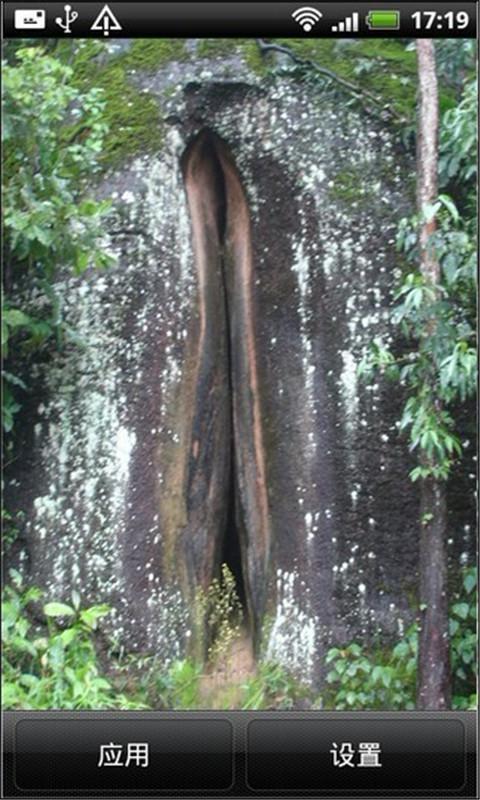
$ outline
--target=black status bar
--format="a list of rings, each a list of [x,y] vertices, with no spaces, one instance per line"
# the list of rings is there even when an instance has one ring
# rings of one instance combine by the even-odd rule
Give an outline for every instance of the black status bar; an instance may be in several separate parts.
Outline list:
[[[376,2],[359,4],[334,2],[329,3],[193,2],[113,2],[108,4],[93,2],[48,3],[4,2],[4,38],[46,37],[53,38],[109,38],[228,37],[313,37],[318,38],[373,37],[476,38],[477,2],[406,3],[402,2]]]

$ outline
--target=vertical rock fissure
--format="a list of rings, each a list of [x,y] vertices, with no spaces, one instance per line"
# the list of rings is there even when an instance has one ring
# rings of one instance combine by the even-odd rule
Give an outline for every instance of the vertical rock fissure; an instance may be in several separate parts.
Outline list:
[[[236,500],[238,489],[236,477],[235,437],[234,390],[232,348],[231,302],[229,298],[232,291],[232,281],[228,274],[229,267],[235,268],[233,262],[229,258],[227,237],[228,203],[228,192],[223,168],[218,153],[214,135],[210,133],[211,139],[211,151],[212,157],[215,161],[215,168],[219,179],[217,183],[221,193],[221,198],[217,208],[220,249],[220,267],[226,323],[227,378],[228,382],[231,428],[230,433],[230,479],[226,504],[226,522],[221,542],[221,550],[219,562],[219,567],[225,564],[235,578],[237,595],[242,607],[245,624],[248,612],[240,539],[240,523]]]
[[[209,538],[216,543],[209,551],[212,561],[206,574],[219,578],[222,564],[226,564],[235,579],[238,597],[242,606],[245,627],[251,630],[249,616],[251,607],[244,570],[244,556],[240,539],[245,530],[241,520],[241,509],[238,500],[238,459],[235,452],[236,446],[234,400],[233,351],[232,334],[234,327],[231,316],[235,314],[234,282],[235,258],[229,251],[229,241],[233,221],[228,218],[228,188],[223,164],[218,151],[218,137],[209,131],[202,131],[189,146],[184,157],[184,171],[192,221],[199,290],[199,336],[197,364],[197,391],[192,423],[192,449],[194,456],[187,487],[187,502],[194,497],[202,449],[212,434],[212,426],[225,424],[224,433],[208,456],[213,463],[205,467],[215,475],[219,464],[224,464],[229,474],[220,476],[224,482],[224,494],[217,520],[217,530],[208,531]],[[211,397],[211,390],[205,391],[205,386],[215,385],[220,380],[225,382],[225,391],[221,394],[229,408],[218,408],[208,412],[209,418],[208,426],[204,422]],[[222,334],[224,341],[219,344],[211,340]]]

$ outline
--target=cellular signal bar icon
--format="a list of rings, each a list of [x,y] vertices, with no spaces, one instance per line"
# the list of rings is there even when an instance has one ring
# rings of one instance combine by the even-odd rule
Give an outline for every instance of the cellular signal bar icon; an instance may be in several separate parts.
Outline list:
[[[336,32],[340,33],[347,32],[347,33],[359,31],[359,12],[355,12],[350,16],[345,18],[345,20],[339,22],[331,27],[331,32]]]

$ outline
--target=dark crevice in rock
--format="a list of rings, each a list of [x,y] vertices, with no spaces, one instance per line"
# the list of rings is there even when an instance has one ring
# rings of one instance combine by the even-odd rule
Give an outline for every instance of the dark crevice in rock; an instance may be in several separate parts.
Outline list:
[[[208,220],[208,229],[197,235],[197,240],[205,243],[200,250],[197,243],[196,257],[199,274],[199,285],[204,287],[203,305],[205,340],[204,353],[209,349],[209,315],[224,316],[224,340],[222,352],[226,361],[225,367],[220,371],[226,384],[229,426],[222,444],[230,451],[225,455],[219,446],[211,455],[212,460],[229,464],[229,478],[226,482],[221,512],[218,516],[219,531],[208,531],[209,535],[216,536],[216,546],[212,552],[214,563],[210,565],[209,574],[220,577],[222,564],[226,564],[235,579],[237,592],[244,614],[245,627],[252,631],[254,626],[251,622],[252,599],[249,595],[248,582],[245,570],[246,558],[246,526],[242,516],[242,505],[239,501],[239,487],[241,480],[237,472],[242,461],[236,452],[237,433],[235,429],[235,385],[238,380],[233,373],[239,358],[235,356],[235,343],[231,340],[235,333],[234,317],[242,315],[241,304],[236,297],[235,284],[236,257],[232,249],[233,233],[237,223],[235,211],[239,193],[232,195],[232,180],[237,180],[236,168],[225,144],[212,131],[204,130],[190,144],[184,156],[184,172],[191,201],[192,220],[195,227],[195,219]],[[204,413],[202,407],[196,407],[196,418],[200,419]],[[201,368],[198,375],[199,385],[205,378]],[[196,214],[192,203],[202,211]],[[210,362],[206,369],[216,369]],[[194,438],[197,430],[202,426],[194,426]],[[195,167],[189,171],[189,160]],[[226,172],[226,164],[234,176]],[[197,394],[197,403],[201,401],[201,395]],[[212,302],[213,293],[217,301]]]
[[[235,579],[237,594],[246,618],[247,615],[247,603],[246,588],[244,578],[240,540],[240,534],[236,512],[236,508],[235,497],[236,493],[235,482],[234,459],[233,440],[232,441],[232,466],[230,486],[228,497],[228,506],[226,520],[226,525],[221,544],[220,565],[226,564]]]
[[[214,133],[204,132],[207,144],[206,157],[211,158],[216,178],[217,195],[219,199],[216,209],[218,232],[218,238],[220,245],[220,267],[225,309],[226,331],[227,372],[231,423],[230,448],[230,479],[226,501],[226,522],[225,529],[221,537],[221,551],[217,570],[221,570],[221,565],[226,564],[235,579],[237,593],[245,615],[247,617],[247,601],[240,541],[241,533],[240,529],[241,521],[238,517],[236,498],[238,487],[236,476],[235,435],[234,431],[235,419],[233,403],[233,394],[234,390],[232,357],[231,324],[232,303],[230,298],[231,286],[231,277],[227,273],[234,265],[229,258],[227,236],[228,194],[223,168],[218,156],[217,148],[221,146]]]

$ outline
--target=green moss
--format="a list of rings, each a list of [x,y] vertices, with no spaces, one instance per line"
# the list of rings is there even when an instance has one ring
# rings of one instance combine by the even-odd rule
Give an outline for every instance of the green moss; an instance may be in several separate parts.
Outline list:
[[[261,55],[257,44],[251,40],[246,40],[242,48],[246,63],[253,72],[259,75],[265,75],[267,71],[267,67],[264,60]]]
[[[365,184],[365,176],[361,177],[352,171],[343,170],[338,173],[335,178],[334,186],[330,188],[330,193],[333,198],[337,198],[347,203],[351,203],[357,200],[361,197],[363,201],[367,197],[373,195],[373,191],[369,191]]]
[[[184,40],[174,39],[139,39],[134,41],[128,50],[113,56],[107,53],[103,42],[89,41],[78,47],[74,61],[74,82],[84,89],[94,85],[103,89],[106,103],[106,117],[110,131],[106,139],[102,156],[103,163],[109,167],[123,163],[126,157],[160,149],[164,140],[164,127],[162,109],[158,99],[152,94],[138,90],[131,78],[133,72],[148,72],[173,61],[184,61],[188,55]]]
[[[240,56],[244,60],[246,64],[255,74],[264,75],[266,72],[266,68],[258,47],[254,40],[248,39],[236,39],[216,38],[214,39],[202,39],[197,46],[197,56],[203,58],[225,58],[230,57],[235,54]]]
[[[226,57],[232,54],[232,51],[235,47],[238,40],[234,40],[222,38],[216,38],[212,39],[207,38],[199,40],[197,46],[196,55],[201,58],[222,57]]]
[[[128,68],[133,68],[137,70],[152,71],[158,67],[174,61],[185,61],[189,56],[184,39],[135,39],[129,50],[120,58],[124,66]]]
[[[398,114],[407,121],[414,121],[416,109],[417,75],[416,53],[406,49],[405,44],[397,40],[377,39],[372,40],[348,39],[340,40],[318,39],[277,39],[273,42],[284,45],[302,58],[307,59],[334,72],[343,78],[357,84],[380,98]],[[451,89],[442,89],[440,96],[440,105],[443,112],[455,102]]]
[[[111,66],[98,76],[97,85],[104,89],[106,101],[107,116],[110,132],[106,139],[103,154],[103,161],[109,165],[121,163],[126,156],[159,149],[163,145],[164,133],[161,112],[157,99],[147,94],[141,94],[126,78],[125,70],[122,64],[116,64]]]
[[[104,90],[107,119],[110,129],[102,157],[105,166],[116,166],[132,155],[159,150],[163,144],[165,134],[162,105],[157,96],[138,90],[134,80],[134,73],[151,72],[170,63],[188,60],[224,58],[238,55],[253,73],[262,77],[268,76],[270,60],[262,57],[255,41],[251,39],[216,39],[199,39],[196,52],[190,56],[184,39],[138,39],[133,41],[128,49],[115,53],[106,49],[104,42],[90,40],[77,44],[72,62],[70,47],[68,60],[74,68],[74,82],[84,90],[97,85]],[[406,120],[414,123],[415,116],[417,76],[416,53],[406,50],[403,42],[384,40],[277,39],[277,43],[286,45],[301,57],[326,67],[344,78],[362,86],[381,98]],[[447,108],[455,101],[451,89],[441,91],[441,111]],[[172,94],[172,86],[166,85],[164,95],[165,101]],[[62,39],[58,48],[66,46]]]

